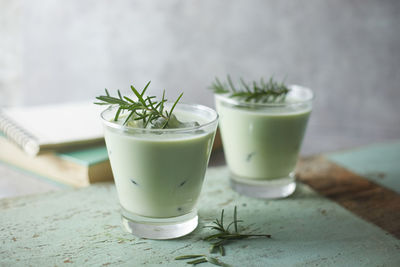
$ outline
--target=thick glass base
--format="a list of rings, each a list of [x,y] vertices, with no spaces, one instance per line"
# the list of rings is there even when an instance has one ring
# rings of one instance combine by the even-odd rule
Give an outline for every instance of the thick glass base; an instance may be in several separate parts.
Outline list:
[[[190,233],[196,228],[198,224],[198,220],[197,211],[192,211],[191,213],[176,217],[168,218],[152,218],[135,215],[123,209],[122,210],[122,225],[125,230],[139,237],[151,239],[171,239],[180,237],[186,235]]]
[[[294,177],[294,173],[290,173],[288,177],[281,178],[277,179],[263,180],[258,180],[239,177],[231,174],[230,180],[230,184],[232,189],[239,193],[250,197],[259,198],[271,199],[278,198],[282,198],[286,197],[290,195],[294,192],[296,187],[296,183]]]

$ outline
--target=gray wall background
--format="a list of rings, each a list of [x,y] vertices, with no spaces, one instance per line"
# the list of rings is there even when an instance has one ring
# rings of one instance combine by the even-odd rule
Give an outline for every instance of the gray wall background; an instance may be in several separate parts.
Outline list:
[[[206,89],[216,76],[225,77],[227,73],[234,77],[243,77],[249,80],[273,75],[290,83],[300,84],[312,88],[316,94],[315,104],[303,148],[303,154],[322,152],[400,138],[400,1],[391,0],[302,0],[218,0],[162,0],[68,0],[0,0],[0,105],[4,106],[40,104],[93,99],[105,89],[127,89],[131,83],[141,88],[148,80],[152,81],[150,93],[160,95],[165,88],[170,99],[175,99],[181,91],[185,92],[183,101],[214,106],[212,94]]]

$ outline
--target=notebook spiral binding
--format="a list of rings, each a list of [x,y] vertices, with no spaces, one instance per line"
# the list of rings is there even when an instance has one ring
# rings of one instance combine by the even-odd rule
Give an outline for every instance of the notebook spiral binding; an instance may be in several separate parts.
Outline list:
[[[39,143],[35,137],[26,131],[12,120],[6,116],[3,112],[0,111],[0,131],[10,140],[21,148],[27,153],[31,155],[37,155],[40,149]]]

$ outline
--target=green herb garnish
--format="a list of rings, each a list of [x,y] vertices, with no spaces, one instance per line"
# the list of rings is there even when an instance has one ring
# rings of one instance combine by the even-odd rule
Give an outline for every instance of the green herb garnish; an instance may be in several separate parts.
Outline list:
[[[122,96],[120,90],[117,89],[118,97],[114,97],[110,95],[107,89],[105,89],[106,95],[102,95],[95,98],[103,102],[97,102],[94,104],[103,105],[113,105],[118,106],[118,108],[114,118],[114,122],[118,120],[122,112],[127,111],[130,113],[124,120],[123,125],[127,124],[129,120],[133,120],[138,121],[142,120],[145,129],[149,124],[153,124],[160,119],[162,120],[161,129],[167,128],[167,127],[172,115],[172,113],[178,102],[182,98],[183,93],[182,92],[172,106],[169,112],[165,110],[164,105],[167,100],[165,97],[165,90],[164,90],[161,101],[153,100],[157,97],[153,96],[146,96],[144,95],[150,83],[150,80],[146,85],[140,93],[132,84],[130,87],[137,99],[136,101],[126,96]]]
[[[218,266],[229,267],[231,266],[227,264],[214,257],[207,256],[205,255],[200,254],[198,255],[187,255],[176,257],[175,260],[186,260],[191,259],[191,261],[188,261],[187,264],[197,265],[198,264],[205,263],[207,262]]]
[[[271,77],[267,83],[261,77],[259,84],[255,81],[249,84],[247,83],[241,78],[239,84],[235,86],[231,79],[229,75],[227,77],[227,83],[222,83],[217,77],[212,84],[210,88],[216,94],[226,94],[230,93],[229,97],[234,98],[238,98],[243,100],[247,102],[261,102],[263,103],[284,101],[286,95],[290,90],[283,82],[279,83],[277,82]]]
[[[262,237],[271,238],[271,235],[267,234],[243,234],[239,233],[238,227],[238,223],[243,221],[237,219],[237,208],[235,205],[233,216],[233,221],[227,225],[227,227],[224,226],[224,209],[222,210],[220,220],[216,219],[213,222],[214,225],[208,226],[210,228],[218,231],[218,233],[207,236],[204,240],[207,241],[211,241],[211,245],[210,250],[211,253],[217,251],[223,256],[225,253],[224,245],[229,242],[234,240],[238,240],[245,239],[251,237]],[[233,224],[234,231],[230,231],[230,228]]]
[[[217,251],[222,255],[220,256],[225,256],[225,250],[224,245],[231,241],[244,239],[252,237],[262,237],[271,238],[271,235],[267,234],[243,234],[239,233],[238,223],[243,221],[237,219],[237,208],[235,205],[233,215],[233,221],[231,222],[225,227],[224,222],[224,209],[222,209],[220,219],[215,219],[212,223],[214,225],[206,226],[212,229],[218,231],[218,233],[212,234],[204,238],[203,240],[211,242],[210,253]],[[195,259],[186,263],[191,264],[198,264],[207,262],[211,263],[215,265],[224,266],[230,266],[222,262],[216,258],[207,256],[202,254],[197,254],[193,255],[183,255],[175,258],[175,260],[180,260]],[[233,226],[234,230],[231,232],[229,228]]]

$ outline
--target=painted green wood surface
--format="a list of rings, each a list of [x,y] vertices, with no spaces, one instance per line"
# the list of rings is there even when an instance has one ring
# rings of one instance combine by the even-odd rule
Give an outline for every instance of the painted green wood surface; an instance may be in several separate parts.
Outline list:
[[[382,144],[377,144],[341,152],[329,154],[328,158],[338,164],[372,181],[378,184],[386,187],[400,194],[400,141]]]
[[[120,225],[116,192],[113,184],[98,184],[87,188],[5,200],[0,201],[1,218],[0,223],[1,246],[0,251],[0,266],[144,266],[189,266],[182,262],[175,261],[174,257],[185,254],[208,254],[208,244],[200,239],[211,231],[202,227],[220,214],[222,208],[226,208],[226,214],[231,216],[234,205],[238,206],[239,218],[245,221],[241,226],[249,226],[253,233],[270,233],[273,239],[256,239],[246,240],[226,245],[226,256],[220,259],[234,266],[400,266],[400,241],[396,239],[379,228],[362,220],[336,204],[320,196],[305,185],[300,185],[292,197],[281,200],[268,201],[241,196],[229,189],[227,178],[229,173],[225,167],[215,167],[208,170],[204,188],[199,205],[200,225],[193,233],[180,239],[165,241],[156,241],[137,238],[121,230]],[[208,263],[200,266],[210,266]]]

